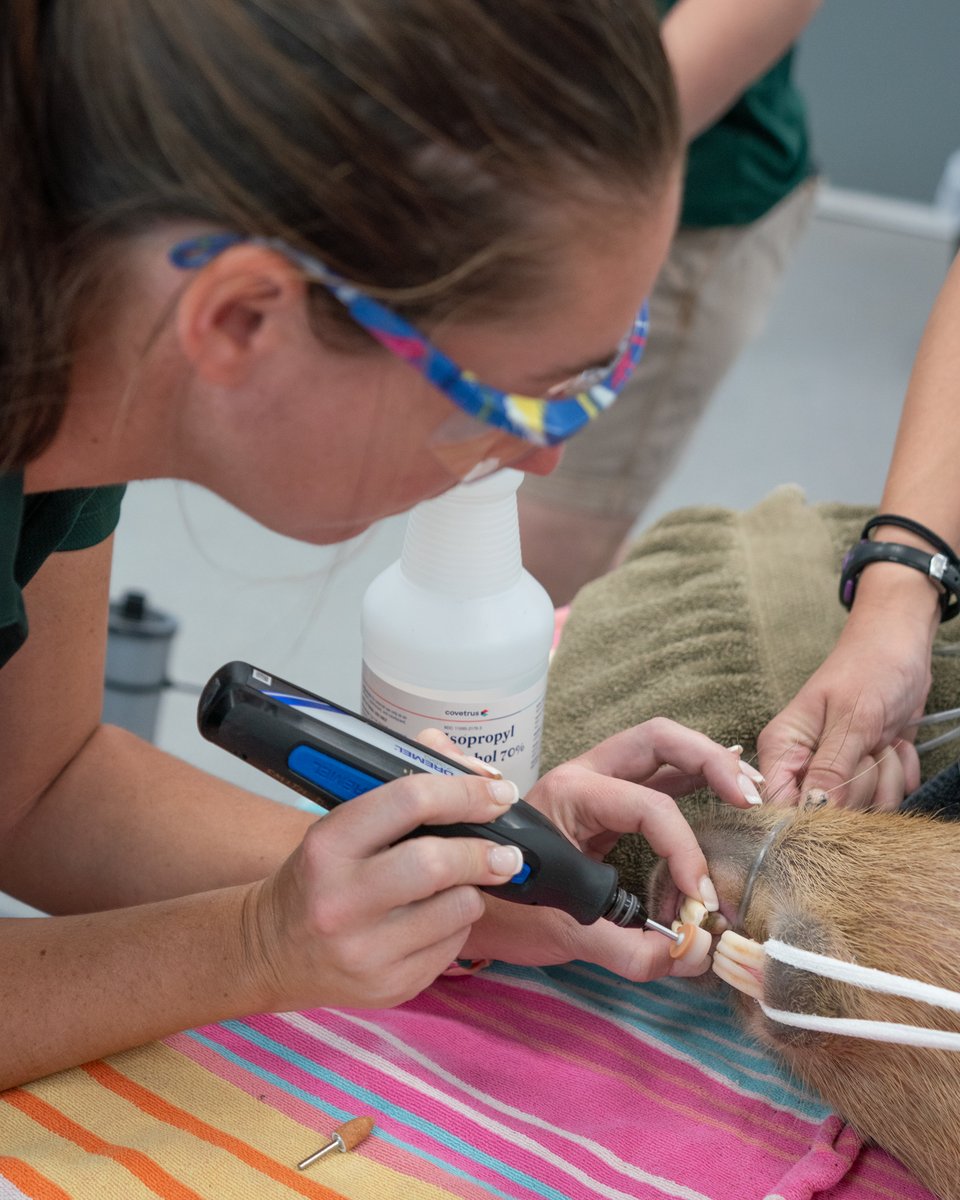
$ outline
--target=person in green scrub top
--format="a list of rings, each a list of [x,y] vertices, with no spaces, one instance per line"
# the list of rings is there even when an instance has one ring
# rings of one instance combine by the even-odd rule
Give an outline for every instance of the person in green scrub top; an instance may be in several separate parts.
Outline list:
[[[339,543],[386,516],[504,464],[548,472],[564,440],[615,399],[643,351],[647,296],[672,238],[680,196],[680,133],[675,91],[656,23],[643,6],[608,0],[329,0],[194,0],[187,5],[15,2],[0,8],[0,706],[0,889],[51,916],[1,920],[0,1088],[192,1026],[258,1011],[394,1005],[419,992],[459,956],[545,963],[584,957],[638,981],[668,972],[667,939],[602,922],[585,930],[558,912],[502,903],[477,890],[516,873],[519,851],[477,839],[401,838],[422,823],[492,820],[516,799],[516,787],[498,778],[416,776],[364,795],[320,820],[232,787],[101,721],[111,540],[125,480],[167,476],[204,484],[273,530],[315,544]],[[665,720],[623,732],[546,776],[529,795],[589,854],[603,855],[621,830],[642,830],[683,891],[716,905],[704,858],[670,796],[705,779],[728,802],[745,805],[752,786],[734,753]]]
[[[816,186],[803,101],[793,80],[794,41],[818,8],[820,0],[770,0],[764,3],[718,4],[713,0],[659,0],[663,38],[678,84],[687,158],[679,227],[651,298],[651,330],[649,350],[610,418],[594,425],[568,447],[558,468],[546,478],[527,477],[519,494],[524,565],[544,584],[557,606],[567,604],[584,584],[619,564],[637,520],[674,467],[714,392],[744,346],[759,332],[788,262],[811,216]]]

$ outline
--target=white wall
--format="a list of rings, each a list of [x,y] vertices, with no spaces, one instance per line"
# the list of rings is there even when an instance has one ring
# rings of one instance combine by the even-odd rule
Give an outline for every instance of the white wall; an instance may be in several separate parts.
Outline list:
[[[808,102],[815,154],[834,185],[930,203],[948,154],[960,147],[960,3],[956,0],[825,0],[799,43],[796,77]]]

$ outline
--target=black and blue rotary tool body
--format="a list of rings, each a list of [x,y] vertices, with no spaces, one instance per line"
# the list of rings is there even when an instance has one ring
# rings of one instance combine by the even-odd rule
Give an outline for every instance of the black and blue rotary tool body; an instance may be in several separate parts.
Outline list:
[[[204,737],[321,806],[330,809],[393,780],[416,773],[471,775],[467,767],[338,705],[244,662],[232,662],[219,669],[205,685],[198,707],[198,727]],[[636,928],[647,926],[676,940],[677,934],[651,921],[639,898],[619,886],[616,868],[586,856],[544,815],[522,799],[495,820],[484,824],[461,823],[421,826],[407,836],[473,837],[519,847],[525,865],[508,883],[482,889],[507,901],[558,908],[586,926],[604,917],[618,925]]]

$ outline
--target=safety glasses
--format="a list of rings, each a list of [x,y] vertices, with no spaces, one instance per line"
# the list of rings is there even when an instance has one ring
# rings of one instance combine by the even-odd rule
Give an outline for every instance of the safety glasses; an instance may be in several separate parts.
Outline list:
[[[409,363],[471,420],[536,446],[553,446],[571,437],[613,403],[632,375],[643,354],[648,328],[648,308],[645,302],[610,364],[593,368],[550,390],[548,396],[537,398],[508,393],[479,381],[472,373],[457,366],[422,333],[396,313],[326,267],[322,262],[278,239],[248,238],[238,234],[220,233],[198,236],[178,243],[169,253],[171,263],[181,269],[201,268],[228,247],[244,241],[274,249],[299,267],[307,279],[324,287],[346,308],[355,322],[394,355]],[[452,425],[444,437],[451,444],[464,440],[461,426]]]

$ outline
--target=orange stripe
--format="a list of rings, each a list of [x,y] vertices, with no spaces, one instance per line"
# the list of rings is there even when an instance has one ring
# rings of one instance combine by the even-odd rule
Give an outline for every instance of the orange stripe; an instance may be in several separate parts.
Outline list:
[[[204,1200],[198,1194],[167,1173],[141,1151],[109,1143],[81,1126],[35,1095],[18,1088],[4,1093],[1,1098],[18,1109],[31,1119],[59,1136],[72,1141],[85,1151],[113,1159],[164,1200]]]
[[[348,1200],[342,1194],[309,1179],[257,1150],[248,1143],[222,1131],[163,1099],[103,1061],[85,1064],[82,1068],[99,1083],[152,1117],[190,1134],[230,1153],[247,1165],[310,1200]]]
[[[70,1196],[62,1189],[22,1160],[0,1155],[0,1174],[23,1192],[34,1200],[71,1200]]]

